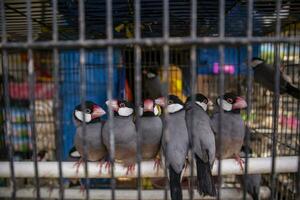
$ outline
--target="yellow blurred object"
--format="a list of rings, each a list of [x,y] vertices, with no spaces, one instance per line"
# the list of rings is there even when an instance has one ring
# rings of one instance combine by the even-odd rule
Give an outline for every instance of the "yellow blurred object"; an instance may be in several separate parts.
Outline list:
[[[125,25],[124,24],[120,24],[116,26],[115,29],[116,32],[120,32],[124,29]]]
[[[186,97],[183,93],[183,88],[182,73],[181,69],[175,65],[170,65],[169,70],[168,82],[169,88],[169,94],[172,94],[178,96],[181,100],[185,102],[186,98]],[[160,73],[161,80],[163,81],[162,73]]]

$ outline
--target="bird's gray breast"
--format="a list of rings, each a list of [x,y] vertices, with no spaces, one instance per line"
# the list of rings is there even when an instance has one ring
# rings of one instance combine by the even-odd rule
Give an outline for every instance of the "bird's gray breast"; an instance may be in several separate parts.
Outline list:
[[[190,142],[193,142],[193,147],[194,151],[200,159],[206,162],[207,162],[209,158],[209,161],[212,165],[215,159],[215,137],[211,126],[211,122],[209,117],[206,112],[202,109],[198,107],[197,107],[192,110],[187,110],[186,115],[187,125],[190,137]]]
[[[168,135],[164,135],[163,138],[163,147],[167,161],[167,164],[171,165],[174,170],[178,173],[182,170],[185,163],[186,158],[188,150],[189,143],[189,139],[185,118],[185,111],[181,111],[176,113],[172,114],[169,115],[168,124]]]
[[[142,146],[141,144],[142,150],[142,155],[143,159],[150,159],[155,157],[160,149],[162,134],[162,122],[160,118],[161,117],[144,117],[140,118],[140,131],[142,139]]]
[[[102,124],[100,122],[98,123],[86,124],[85,131],[85,133],[83,127],[84,126],[78,126],[76,130],[75,141],[75,146],[79,153],[83,156],[84,154],[84,139],[87,151],[87,159],[93,161],[99,160],[103,158],[105,156],[106,152],[105,146],[103,144],[101,133],[102,128]]]

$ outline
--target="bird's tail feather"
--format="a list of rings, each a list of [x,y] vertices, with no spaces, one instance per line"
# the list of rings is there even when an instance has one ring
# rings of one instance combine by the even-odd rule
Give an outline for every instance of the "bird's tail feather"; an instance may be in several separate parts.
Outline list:
[[[169,179],[170,185],[171,199],[174,200],[182,200],[183,197],[182,196],[181,179],[181,175],[182,171],[180,173],[176,173],[176,171],[170,165],[169,170]]]
[[[286,87],[287,91],[288,94],[299,100],[300,98],[300,90],[292,85],[293,84],[288,83]]]
[[[198,191],[200,195],[203,195],[216,196],[216,190],[213,178],[211,171],[211,167],[209,161],[208,162],[204,162],[196,155],[195,154],[196,159],[197,173]]]
[[[254,190],[252,195],[251,193],[251,195],[253,199],[254,200],[259,200],[259,194],[257,190],[255,190]]]

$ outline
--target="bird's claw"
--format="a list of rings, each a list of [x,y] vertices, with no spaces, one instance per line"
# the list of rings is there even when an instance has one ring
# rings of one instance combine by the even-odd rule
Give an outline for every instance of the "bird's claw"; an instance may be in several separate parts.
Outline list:
[[[135,170],[135,164],[134,164],[127,166],[127,168],[126,175],[133,174]]]
[[[235,155],[235,159],[239,165],[242,171],[244,170],[244,166],[245,162],[244,160],[239,157],[241,156]]]
[[[111,162],[107,161],[105,163],[105,168],[108,172],[109,173],[110,173],[111,167]]]
[[[161,159],[159,158],[155,158],[154,161],[154,165],[153,170],[156,170],[157,174],[159,172],[159,168],[162,167]]]
[[[80,173],[79,172],[80,165],[83,164],[83,159],[79,159],[79,160],[75,162],[73,166],[76,167],[76,174]]]
[[[82,195],[83,197],[86,189],[84,185],[82,183],[80,186],[80,192]]]

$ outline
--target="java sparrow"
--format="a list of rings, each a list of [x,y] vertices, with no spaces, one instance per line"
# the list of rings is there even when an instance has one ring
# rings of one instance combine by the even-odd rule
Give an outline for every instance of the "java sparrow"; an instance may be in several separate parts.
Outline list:
[[[101,120],[101,116],[102,116],[106,113],[100,106],[95,103],[91,101],[85,101],[85,110],[82,110],[81,104],[76,106],[73,114],[76,127],[76,132],[74,142],[75,147],[79,153],[81,158],[78,164],[77,171],[79,166],[83,160],[94,161],[101,161],[107,154],[106,148],[103,143],[102,138],[101,132],[103,124]],[[84,156],[84,139],[85,143],[87,152],[86,159]],[[83,121],[84,119],[86,124],[84,133],[83,126]]]
[[[225,93],[222,100],[220,97],[217,98],[216,102],[219,107],[222,101],[222,105],[224,111],[222,119],[221,133],[219,133],[219,117],[220,113],[218,111],[212,115],[212,127],[215,134],[216,142],[216,157],[219,159],[223,159],[228,158],[235,157],[239,164],[242,170],[243,168],[243,160],[241,160],[239,156],[240,150],[243,144],[245,133],[245,127],[244,122],[240,114],[240,110],[246,108],[247,104],[245,100],[241,97],[240,97],[233,93]],[[220,142],[220,135],[218,134],[222,134]],[[219,146],[219,142],[222,144]]]
[[[158,98],[162,96],[162,85],[160,79],[156,70],[152,68],[150,69],[143,69],[142,74],[142,98],[145,99],[149,98],[150,99],[154,99]]]
[[[202,94],[199,93],[194,96],[195,100],[194,105],[192,103],[192,97],[188,97],[185,104],[186,108],[186,121],[189,134],[190,141],[193,142],[192,148],[193,147],[192,151],[195,155],[197,171],[197,175],[198,189],[200,195],[207,195],[214,196],[216,195],[216,191],[211,171],[215,158],[216,149],[215,144],[215,138],[213,130],[212,130],[210,118],[206,112],[209,104],[210,106],[212,103],[209,99]]]
[[[111,105],[113,112],[112,121],[113,119],[113,130],[115,141],[114,139],[115,147],[115,158],[116,162],[123,163],[127,170],[126,174],[133,172],[135,168],[137,148],[137,134],[135,125],[133,120],[134,114],[134,108],[133,104],[125,100],[112,100],[106,102],[107,105]],[[104,145],[105,145],[109,152],[109,155],[111,155],[110,137],[109,124],[109,119],[104,125],[102,133]]]
[[[157,157],[160,151],[162,135],[163,135],[163,128],[162,121],[160,117],[161,111],[161,109],[159,105],[155,103],[155,100],[149,99],[144,99],[143,104],[140,109],[140,114],[141,116],[139,121],[140,125],[141,141],[142,155],[142,159],[144,160],[155,159],[156,161],[156,165],[154,166],[159,166],[159,162]]]
[[[186,125],[184,104],[177,96],[173,95],[169,95],[166,103],[164,98],[160,98],[155,101],[162,106],[166,106],[166,110],[169,114],[167,124],[168,134],[164,134],[162,140],[162,146],[164,154],[166,161],[166,166],[168,169],[170,187],[171,197],[172,200],[180,200],[183,198],[182,195],[181,181],[183,176],[183,171],[185,164],[187,155],[189,148],[189,139],[187,127]]]
[[[274,91],[275,81],[275,73],[276,73],[275,69],[276,68],[271,65],[266,63],[263,59],[259,58],[253,58],[251,64],[250,64],[253,70],[254,74],[254,80],[270,91]],[[282,94],[286,93],[292,96],[297,99],[300,99],[300,90],[294,86],[291,82],[289,77],[285,74],[281,72],[280,71],[280,76],[279,78],[280,82],[279,89],[279,93]]]
[[[259,200],[260,189],[261,181],[261,174],[248,174],[246,178],[246,191],[252,196],[253,200]],[[239,181],[243,189],[245,187],[244,180],[243,176],[239,175],[240,176],[237,176],[238,183]],[[241,157],[245,157],[246,155],[245,151],[246,147],[244,145],[241,150],[240,155]],[[248,153],[249,152],[248,156],[251,157],[252,157],[252,150],[248,147],[249,149]]]

